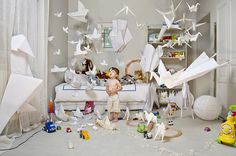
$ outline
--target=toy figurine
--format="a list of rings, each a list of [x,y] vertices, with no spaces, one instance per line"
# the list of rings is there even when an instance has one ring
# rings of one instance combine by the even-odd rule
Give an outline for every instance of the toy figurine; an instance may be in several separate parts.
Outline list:
[[[177,104],[173,102],[169,102],[166,108],[163,109],[165,115],[167,115],[168,119],[168,125],[171,126],[173,125],[173,118],[174,114],[178,108]]]
[[[236,105],[232,105],[229,107],[230,111],[228,114],[227,119],[228,120],[220,125],[221,131],[220,129],[220,134],[216,141],[219,143],[220,143],[236,147]]]
[[[61,126],[57,126],[57,130],[61,130],[62,129]]]

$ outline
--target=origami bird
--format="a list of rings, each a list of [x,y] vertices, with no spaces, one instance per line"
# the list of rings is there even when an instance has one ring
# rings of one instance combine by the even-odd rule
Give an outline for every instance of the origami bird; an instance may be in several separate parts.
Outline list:
[[[78,1],[78,9],[77,11],[68,13],[67,15],[74,19],[82,22],[87,23],[87,19],[85,18],[87,14],[89,11],[89,10],[85,8],[84,4],[79,0]]]
[[[78,40],[77,42],[72,40],[70,41],[68,41],[68,43],[73,44],[78,44]]]
[[[48,39],[49,42],[53,41],[55,37],[53,36],[49,36]]]
[[[60,72],[64,72],[68,69],[65,67],[63,67],[61,68],[56,65],[55,64],[51,70],[51,72],[55,72],[53,73]]]
[[[53,52],[53,55],[60,55],[61,54],[61,50],[59,48],[57,51]]]
[[[206,24],[206,22],[197,24],[196,23],[194,20],[192,23],[192,26],[186,29],[185,32],[187,32],[192,29],[194,30],[192,31],[196,31],[196,28],[205,24]]]
[[[108,65],[104,59],[103,62],[99,63],[103,66],[108,66]]]
[[[78,55],[82,55],[87,54],[87,51],[85,50],[82,51],[81,48],[81,40],[79,40],[77,45],[76,46],[76,51],[74,52],[74,56]]]
[[[162,15],[166,15],[173,14],[174,18],[175,16],[175,12],[178,8],[182,2],[183,0],[180,1],[178,5],[174,8],[174,5],[172,0],[171,1],[171,10],[166,12],[163,12],[158,9],[155,9],[156,11]]]
[[[63,31],[68,34],[69,27],[68,29],[68,27],[64,27],[63,25]]]
[[[194,19],[190,19],[186,18],[186,13],[183,13],[183,15],[182,19],[180,19],[174,22],[178,22],[177,23],[182,21],[184,24],[187,20],[188,21],[194,22],[195,20]]]
[[[190,6],[186,1],[186,3],[188,7],[190,12],[197,12],[198,8],[198,5],[200,5],[200,3],[195,3],[197,4]]]
[[[55,15],[53,16],[57,16],[55,17],[61,18],[62,16],[62,12],[57,12],[53,14]]]
[[[137,16],[133,13],[132,9],[131,11],[127,5],[124,5],[124,7],[118,11],[115,15],[116,16],[117,16],[123,12],[127,15],[129,13],[133,15],[133,16]]]

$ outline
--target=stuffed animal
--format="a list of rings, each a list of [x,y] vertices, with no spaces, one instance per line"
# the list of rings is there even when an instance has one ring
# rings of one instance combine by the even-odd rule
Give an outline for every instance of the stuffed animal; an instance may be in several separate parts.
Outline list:
[[[142,71],[140,70],[136,70],[138,71],[134,71],[134,78],[137,83],[141,83],[146,81],[146,79]]]
[[[128,84],[134,84],[135,82],[134,81],[134,77],[128,74],[124,76],[121,78],[121,84],[125,85]]]

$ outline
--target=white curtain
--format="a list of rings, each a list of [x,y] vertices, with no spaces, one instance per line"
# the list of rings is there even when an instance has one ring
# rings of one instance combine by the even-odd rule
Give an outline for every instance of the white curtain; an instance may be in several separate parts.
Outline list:
[[[3,134],[8,136],[14,134],[18,133],[19,135],[23,131],[28,131],[33,128],[40,122],[41,117],[47,115],[47,45],[48,29],[49,7],[49,0],[0,0],[0,20],[1,18],[0,32],[1,37],[0,48],[0,98],[2,98],[3,94],[10,71],[10,52],[11,36],[14,35],[22,34],[26,36],[29,42],[35,56],[35,58],[28,58],[33,75],[35,77],[43,80],[43,84],[39,91],[33,100],[27,102],[37,109],[37,111],[27,111],[27,109],[23,109],[23,111],[15,113],[6,127]]]

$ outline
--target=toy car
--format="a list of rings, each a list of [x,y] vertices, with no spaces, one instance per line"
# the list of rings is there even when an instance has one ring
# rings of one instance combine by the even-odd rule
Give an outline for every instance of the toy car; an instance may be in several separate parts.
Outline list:
[[[51,133],[56,131],[56,127],[54,123],[50,121],[46,121],[45,123],[45,127],[44,125],[43,130],[47,132],[47,133]]]
[[[72,129],[68,127],[66,130],[67,133],[71,133],[72,131]]]
[[[81,130],[80,133],[80,138],[87,140],[91,139],[90,138],[89,134],[88,136],[88,131],[86,130]]]
[[[221,130],[220,128],[220,134],[216,141],[219,143],[220,143],[236,147],[236,116],[234,112],[235,112],[235,107],[230,107],[231,111],[229,113],[227,117],[227,121],[221,124],[220,126]]]

